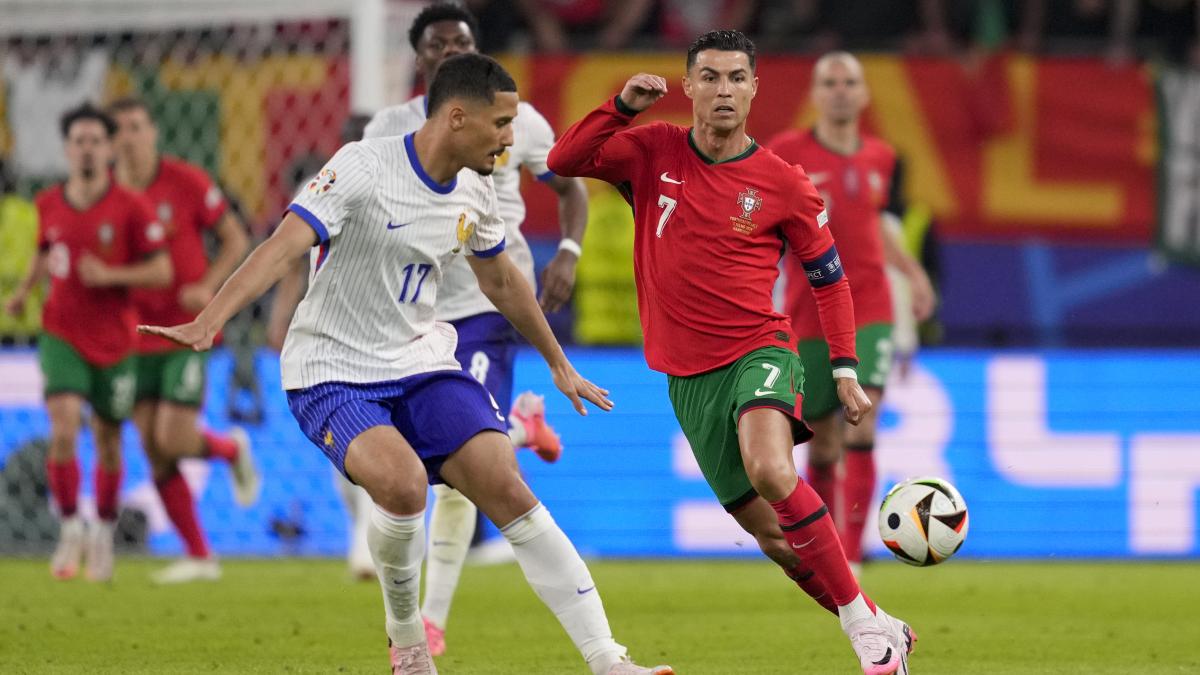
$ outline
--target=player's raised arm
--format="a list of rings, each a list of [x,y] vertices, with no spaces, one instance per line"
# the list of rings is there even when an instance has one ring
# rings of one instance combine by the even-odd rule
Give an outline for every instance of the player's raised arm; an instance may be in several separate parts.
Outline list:
[[[597,178],[611,182],[624,180],[628,175],[630,164],[644,158],[646,151],[633,133],[624,132],[635,115],[651,106],[667,93],[666,80],[659,76],[642,73],[631,78],[618,96],[606,102],[569,128],[548,155],[548,166],[558,176],[580,176]]]
[[[613,404],[607,397],[608,391],[599,387],[580,376],[569,362],[552,332],[527,281],[502,250],[493,255],[474,255],[467,258],[478,279],[481,290],[496,307],[541,354],[550,367],[555,384],[572,402],[577,412],[583,415],[587,413],[581,399],[586,399],[603,410],[612,410]]]
[[[206,307],[192,322],[172,327],[138,326],[139,332],[161,336],[198,351],[210,349],[214,338],[228,320],[252,301],[262,295],[290,269],[294,260],[317,243],[314,229],[294,212],[289,211],[273,235],[257,247],[225,283]]]

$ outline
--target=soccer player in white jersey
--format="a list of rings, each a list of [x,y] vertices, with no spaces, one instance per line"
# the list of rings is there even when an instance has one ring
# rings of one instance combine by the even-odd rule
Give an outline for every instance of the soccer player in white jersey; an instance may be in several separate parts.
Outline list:
[[[460,337],[455,355],[464,370],[481,382],[509,415],[510,435],[516,447],[528,445],[545,461],[556,461],[561,451],[560,439],[545,422],[543,399],[531,392],[522,393],[510,407],[517,340],[511,325],[481,291],[466,261],[460,257],[446,265],[436,308],[437,319],[452,323]],[[528,102],[520,102],[513,124],[513,145],[497,158],[494,176],[499,213],[506,223],[506,252],[531,286],[535,288],[533,256],[520,228],[527,212],[520,190],[522,166],[558,194],[563,237],[556,255],[544,268],[541,304],[546,311],[557,311],[569,298],[574,284],[576,264],[587,219],[587,193],[581,179],[556,176],[545,163],[555,135],[548,122]],[[422,610],[431,651],[436,657],[446,652],[445,633],[451,604],[477,523],[476,509],[462,494],[445,485],[437,485],[430,521],[430,552],[426,565],[426,582]],[[413,20],[408,37],[416,55],[416,66],[426,84],[431,83],[440,64],[456,54],[476,52],[477,21],[469,11],[453,3],[435,3],[424,8]],[[378,112],[364,130],[365,138],[401,136],[417,129],[426,121],[429,97],[422,95]]]
[[[613,640],[599,595],[584,561],[520,477],[501,413],[483,385],[463,371],[454,358],[454,327],[435,320],[434,308],[445,265],[464,254],[486,295],[544,356],[556,385],[584,415],[584,398],[604,410],[612,409],[606,392],[580,376],[562,353],[526,280],[505,252],[505,229],[490,176],[497,158],[513,142],[512,121],[518,110],[515,83],[499,64],[484,55],[464,54],[446,60],[429,89],[429,119],[419,130],[406,136],[369,139],[344,146],[296,198],[273,236],[257,248],[193,322],[169,328],[142,326],[139,331],[166,337],[198,350],[208,349],[225,322],[285,274],[296,256],[313,246],[309,288],[294,317],[283,348],[281,370],[290,408],[305,433],[347,477],[365,488],[377,506],[371,514],[369,543],[382,589],[393,674],[436,674],[418,606],[427,483],[452,483],[501,528],[532,588],[559,620],[595,675],[672,675],[671,667],[644,668],[629,661],[625,648]]]

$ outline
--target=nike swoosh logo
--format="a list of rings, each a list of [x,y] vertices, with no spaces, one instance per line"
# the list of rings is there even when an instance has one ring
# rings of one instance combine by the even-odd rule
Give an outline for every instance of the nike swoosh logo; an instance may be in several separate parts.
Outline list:
[[[873,665],[885,665],[889,663],[892,657],[892,650],[889,646],[884,656],[880,660],[873,662]]]
[[[763,396],[778,393],[773,390],[767,390],[755,389],[755,396]]]
[[[450,541],[440,540],[433,540],[431,543],[432,546],[448,546],[453,544],[454,542]]]
[[[683,184],[683,181],[673,179],[668,176],[668,172],[663,172],[660,177],[661,181],[674,184]]]
[[[402,580],[398,580],[394,579],[392,580],[395,585],[402,585],[417,578],[418,575],[414,575]]]
[[[831,175],[827,172],[815,172],[809,174],[810,181],[814,184],[818,184],[827,181]]]
[[[592,586],[585,589],[577,589],[577,594],[582,595],[587,593],[595,589],[595,585]]]
[[[798,545],[793,543],[791,548],[797,549],[801,549],[806,547],[814,542],[816,537],[815,536],[808,541]]]
[[[387,224],[387,229],[392,230],[402,228],[407,226],[411,224],[411,222],[409,223],[393,224],[390,220]]]

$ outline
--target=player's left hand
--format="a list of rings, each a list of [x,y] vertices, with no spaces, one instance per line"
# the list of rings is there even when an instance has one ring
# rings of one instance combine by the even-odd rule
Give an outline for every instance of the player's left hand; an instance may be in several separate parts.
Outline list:
[[[193,313],[197,313],[203,309],[214,297],[214,292],[204,285],[199,283],[187,284],[179,288],[177,299],[183,309]]]
[[[923,269],[917,267],[917,270],[909,275],[909,283],[911,291],[913,313],[918,322],[927,320],[932,316],[937,303],[936,293],[928,276]]]
[[[844,416],[846,421],[853,425],[857,425],[870,411],[872,407],[871,402],[855,378],[836,378],[837,395],[844,408]]]
[[[580,376],[569,362],[559,366],[552,366],[551,371],[554,383],[559,390],[571,400],[574,408],[578,413],[585,416],[588,414],[582,399],[589,401],[604,411],[610,411],[614,404],[607,397],[609,391],[599,387]]]
[[[188,347],[197,352],[210,350],[219,329],[207,326],[199,321],[192,322],[171,327],[140,325],[136,328],[140,334],[156,335],[171,340],[183,346]]]
[[[100,287],[110,285],[109,267],[102,261],[90,253],[85,252],[81,257],[77,266],[77,272],[82,285],[89,287]]]
[[[542,290],[540,301],[541,308],[545,312],[554,312],[560,310],[570,299],[575,282],[576,267],[578,260],[573,252],[560,250],[544,268],[541,276]]]

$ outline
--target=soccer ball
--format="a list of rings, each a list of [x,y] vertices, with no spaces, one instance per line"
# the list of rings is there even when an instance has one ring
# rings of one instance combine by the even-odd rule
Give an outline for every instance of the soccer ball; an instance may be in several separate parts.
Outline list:
[[[879,515],[879,532],[884,543],[899,560],[914,566],[928,566],[938,564],[956,553],[965,540],[968,530],[968,514],[965,502],[955,487],[945,480],[934,477],[917,477],[898,483],[884,496]]]

